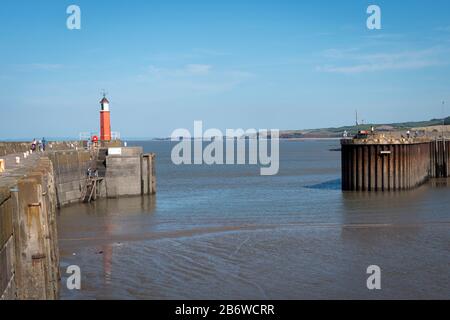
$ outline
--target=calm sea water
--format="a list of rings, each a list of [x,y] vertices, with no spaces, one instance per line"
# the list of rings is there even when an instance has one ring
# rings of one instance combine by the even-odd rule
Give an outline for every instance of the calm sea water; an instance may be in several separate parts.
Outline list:
[[[381,193],[343,193],[340,189],[340,153],[328,150],[339,146],[339,141],[282,141],[280,147],[280,173],[275,176],[260,176],[257,166],[176,166],[171,163],[170,152],[173,144],[169,142],[153,142],[133,143],[144,147],[145,151],[157,153],[157,174],[158,192],[156,196],[97,201],[93,204],[79,204],[61,210],[58,221],[60,243],[63,299],[333,299],[450,298],[450,180],[435,181],[409,192]],[[82,273],[82,291],[69,291],[65,286],[67,265],[79,265]],[[378,265],[382,271],[382,290],[369,291],[366,286],[368,265]]]

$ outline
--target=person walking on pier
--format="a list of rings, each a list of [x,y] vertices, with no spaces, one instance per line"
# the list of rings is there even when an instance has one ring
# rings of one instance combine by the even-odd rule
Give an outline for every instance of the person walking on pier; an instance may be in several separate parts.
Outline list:
[[[36,139],[33,139],[31,146],[31,150],[34,152],[36,149],[37,142]]]
[[[42,151],[45,152],[46,146],[47,141],[46,140],[44,136],[42,139]]]

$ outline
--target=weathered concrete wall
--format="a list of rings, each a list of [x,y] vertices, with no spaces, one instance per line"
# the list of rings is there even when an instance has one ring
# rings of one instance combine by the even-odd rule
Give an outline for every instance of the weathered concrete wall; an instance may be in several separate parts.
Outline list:
[[[82,195],[82,191],[86,183],[86,175],[88,168],[94,166],[94,162],[91,158],[90,152],[85,150],[74,150],[70,151],[62,151],[50,152],[48,155],[50,160],[52,161],[55,175],[58,208],[72,203],[76,203],[80,201]]]
[[[53,163],[58,207],[60,207],[81,201],[82,192],[86,184],[87,172],[88,168],[98,168],[100,176],[105,178],[99,183],[99,197],[113,198],[125,196],[134,196],[152,194],[156,193],[155,154],[144,155],[142,147],[131,147],[127,148],[121,148],[121,155],[108,155],[105,149],[99,151],[99,159],[90,152],[86,150],[58,151],[49,153],[48,156]]]
[[[48,158],[42,157],[24,166],[18,168],[7,177],[0,180],[0,299],[57,299],[59,292],[59,258],[56,225],[56,197],[54,183],[52,162]]]
[[[154,162],[155,156],[151,154],[149,155],[144,155],[142,147],[131,147],[127,148],[122,148],[121,155],[106,155],[106,174],[105,179],[106,193],[106,197],[134,196],[139,195],[152,194],[156,193],[155,182]]]
[[[108,156],[106,159],[106,189],[107,197],[132,196],[141,194],[141,161],[139,157]]]

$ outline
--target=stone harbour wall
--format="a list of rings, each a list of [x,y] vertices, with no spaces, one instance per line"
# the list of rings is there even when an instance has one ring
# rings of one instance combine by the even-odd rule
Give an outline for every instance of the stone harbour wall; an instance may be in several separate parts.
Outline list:
[[[54,150],[44,153],[36,152],[16,163],[15,159],[17,154],[0,157],[6,160],[6,170],[0,174],[0,300],[29,299],[57,299],[59,295],[60,278],[59,269],[59,256],[56,217],[57,208],[81,201],[82,192],[86,183],[88,168],[97,168],[100,175],[99,197],[114,197],[147,195],[156,193],[155,154],[144,154],[142,148],[115,148],[113,154],[109,154],[106,148],[97,153],[82,149],[68,149],[77,147],[70,143],[58,145],[64,150],[58,151]],[[28,150],[27,146],[12,144],[7,147],[3,144],[4,150],[24,152]]]
[[[46,156],[35,161],[32,166],[20,168],[12,175],[5,179],[0,177],[0,299],[57,299],[59,292],[59,257],[56,224],[56,197],[52,163]]]

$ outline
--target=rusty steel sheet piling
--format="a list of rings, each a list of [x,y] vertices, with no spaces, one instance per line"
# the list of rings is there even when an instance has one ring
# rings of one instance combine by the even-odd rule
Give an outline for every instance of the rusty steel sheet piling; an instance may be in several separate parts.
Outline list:
[[[342,190],[347,191],[391,191],[412,189],[419,186],[432,178],[444,178],[449,177],[450,169],[450,140],[442,139],[431,140],[425,138],[393,139],[375,136],[362,139],[341,139],[341,146]]]

